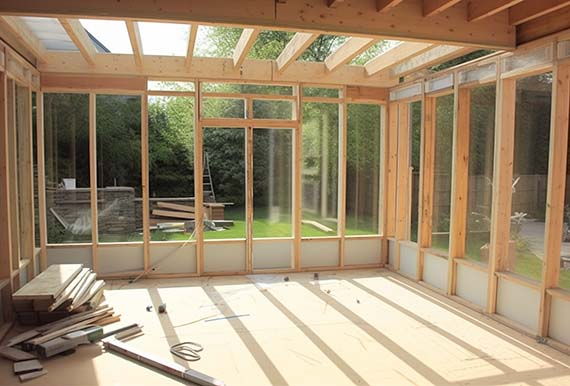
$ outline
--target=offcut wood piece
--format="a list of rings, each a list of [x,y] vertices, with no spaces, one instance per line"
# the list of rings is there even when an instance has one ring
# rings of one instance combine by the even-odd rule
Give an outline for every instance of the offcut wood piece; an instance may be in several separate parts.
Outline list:
[[[20,382],[24,382],[29,380],[34,379],[47,374],[47,370],[43,369],[41,370],[35,371],[28,373],[20,375],[19,374],[19,378]]]
[[[14,294],[13,293],[13,298],[17,300],[25,300],[48,299],[55,300],[73,280],[80,272],[82,268],[82,264],[66,264],[56,265],[58,264],[50,266],[43,272],[34,279],[28,283]]]
[[[16,362],[21,361],[31,360],[36,358],[36,356],[30,353],[17,349],[10,347],[0,347],[0,356],[2,357]]]
[[[33,338],[41,334],[41,332],[37,330],[33,329],[32,329],[18,335],[14,337],[7,341],[5,345],[8,347],[14,346],[18,344]]]
[[[85,304],[87,302],[91,301],[94,297],[100,293],[102,294],[104,288],[105,282],[101,280],[96,280],[98,281],[95,281],[78,301],[78,304],[81,305]]]
[[[56,331],[51,332],[26,342],[27,345],[34,346],[41,344],[53,339],[64,335],[68,333],[89,325],[93,324],[102,319],[113,314],[108,313],[101,316],[93,317],[89,319],[76,323],[68,327],[60,329]]]
[[[17,375],[31,372],[40,370],[44,369],[40,362],[36,359],[32,359],[27,361],[15,362],[13,365],[13,369],[15,374]]]
[[[87,278],[82,284],[81,287],[75,296],[73,301],[71,305],[66,310],[71,311],[76,308],[83,304],[82,300],[85,295],[90,289],[92,287],[96,280],[96,274],[94,273],[90,273]]]
[[[193,219],[195,218],[195,215],[191,213],[185,212],[168,211],[166,210],[154,209],[152,212],[153,215],[164,217],[172,218]]]
[[[196,209],[192,206],[173,203],[159,201],[158,203],[157,201],[157,206],[160,208],[168,209],[178,211],[194,213]]]
[[[301,223],[311,225],[325,232],[333,232],[333,229],[330,228],[316,221],[310,220],[302,220]]]
[[[36,327],[35,330],[42,334],[50,333],[62,328],[72,325],[83,320],[102,315],[104,315],[112,311],[112,308],[107,305],[105,305],[96,310],[84,312],[79,314],[73,315],[67,318],[63,319],[41,326]]]
[[[53,304],[48,307],[48,311],[52,311],[57,308],[67,300],[71,298],[72,299],[76,291],[80,284],[85,278],[89,274],[90,270],[89,268],[83,268],[79,274],[75,278],[65,289],[56,300]]]

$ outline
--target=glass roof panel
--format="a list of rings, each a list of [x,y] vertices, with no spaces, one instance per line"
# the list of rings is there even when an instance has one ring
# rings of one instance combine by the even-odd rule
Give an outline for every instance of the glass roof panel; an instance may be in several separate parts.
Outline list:
[[[78,51],[78,49],[68,35],[57,19],[53,18],[37,17],[21,17],[21,19],[47,50],[54,51]]]
[[[198,57],[206,57],[227,58],[232,56],[243,30],[242,28],[235,28],[212,26],[199,26],[197,34],[194,55]]]
[[[95,46],[99,52],[107,52],[121,54],[131,54],[133,53],[129,38],[127,29],[124,21],[112,20],[90,19],[81,19],[80,21],[85,30],[95,38],[100,44],[95,44]]]
[[[186,56],[190,29],[190,25],[185,24],[146,22],[138,22],[143,50],[143,54],[148,55],[181,56]]]
[[[378,56],[392,48],[401,43],[401,41],[393,40],[382,40],[377,43],[361,54],[352,60],[349,64],[356,65],[363,65],[372,59]]]
[[[338,49],[348,38],[344,36],[330,35],[320,35],[303,53],[297,60],[301,61],[320,62],[324,62],[327,57]]]

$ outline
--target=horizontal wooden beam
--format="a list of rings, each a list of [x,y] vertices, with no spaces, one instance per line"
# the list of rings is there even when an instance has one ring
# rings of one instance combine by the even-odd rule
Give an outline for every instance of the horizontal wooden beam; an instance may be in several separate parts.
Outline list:
[[[79,53],[75,52],[67,53],[48,53],[48,62],[38,69],[43,73],[71,74],[80,75],[109,75],[109,69],[113,68],[113,76],[144,76],[162,78],[193,79],[193,78],[259,82],[293,82],[380,87],[391,87],[397,84],[397,80],[391,79],[387,71],[380,73],[373,77],[368,77],[364,69],[360,66],[344,66],[333,72],[328,72],[324,63],[298,61],[292,62],[286,71],[278,72],[274,61],[264,60],[246,59],[240,68],[234,68],[232,58],[209,58],[195,57],[190,68],[186,69],[184,57],[164,56],[145,56],[145,64],[143,68],[137,67],[133,61],[131,55],[110,54],[98,55],[96,65],[92,66],[86,64]]]
[[[534,19],[519,25],[517,28],[517,42],[520,44],[527,43],[546,36],[552,35],[565,30],[570,29],[570,6],[560,9],[555,12],[550,13],[539,18]]]
[[[376,7],[378,12],[384,12],[396,6],[402,2],[404,0],[376,0]]]
[[[369,76],[373,75],[403,61],[420,54],[433,47],[434,46],[428,43],[404,42],[383,53],[365,64],[365,70]]]
[[[328,7],[331,8],[335,8],[339,5],[345,2],[343,1],[345,0],[327,0]]]
[[[376,40],[369,38],[354,37],[350,38],[334,52],[325,59],[325,65],[329,71],[333,71],[339,67],[350,62],[353,59],[376,43]]]
[[[432,16],[438,13],[440,13],[455,5],[462,0],[423,0],[423,16]]]
[[[139,76],[124,76],[118,77],[110,76],[76,75],[42,74],[41,79],[41,88],[44,90],[48,89],[67,90],[99,90],[110,91],[115,90],[139,92],[142,93],[146,91],[147,87],[147,82],[145,77]]]
[[[174,21],[186,23],[225,24],[276,30],[289,30],[316,33],[330,33],[353,36],[407,40],[416,40],[442,44],[487,47],[497,49],[511,49],[515,47],[515,29],[508,24],[506,15],[496,15],[486,18],[478,23],[469,23],[466,19],[466,1],[451,7],[448,0],[442,5],[436,0],[427,0],[426,8],[431,16],[428,23],[423,16],[424,0],[407,0],[385,12],[376,12],[376,1],[353,0],[348,4],[330,9],[326,0],[288,0],[284,3],[265,0],[241,0],[237,8],[235,0],[159,0],[120,1],[112,0],[101,0],[90,2],[71,0],[52,0],[48,1],[26,0],[1,0],[0,5],[0,14],[9,14],[66,17],[95,17],[110,19],[125,19],[157,21]],[[430,4],[435,4],[438,12],[430,11]]]
[[[13,34],[17,41],[30,51],[40,63],[44,63],[48,52],[36,36],[31,31],[20,18],[11,16],[0,16],[0,25]]]
[[[468,21],[477,21],[493,15],[509,8],[524,1],[525,0],[470,0],[468,4]]]
[[[233,56],[233,63],[236,68],[240,67],[243,62],[246,58],[251,48],[255,42],[259,34],[260,30],[252,28],[244,28],[240,37],[236,45]]]
[[[465,54],[472,51],[474,49],[454,46],[437,46],[409,60],[392,67],[391,71],[392,77],[401,77],[430,66],[444,62],[451,59]]]
[[[276,60],[277,68],[278,71],[283,71],[301,55],[312,43],[318,36],[317,34],[298,32],[293,37],[288,43],[284,49]]]
[[[194,51],[196,42],[198,27],[198,25],[194,24],[193,23],[190,27],[189,39],[188,40],[187,52],[185,61],[185,65],[186,69],[190,69],[191,65],[194,55]]]
[[[126,20],[126,25],[131,45],[133,52],[135,62],[137,66],[142,67],[143,63],[143,57],[142,44],[138,24],[136,21]]]
[[[75,19],[59,18],[60,23],[67,33],[70,38],[78,48],[85,61],[90,65],[94,65],[95,63],[96,50],[90,38],[84,28],[81,24],[79,20]]]
[[[518,25],[540,17],[563,8],[570,5],[570,0],[533,0],[529,1],[524,1],[523,3],[516,5],[509,9],[509,23],[513,25]]]

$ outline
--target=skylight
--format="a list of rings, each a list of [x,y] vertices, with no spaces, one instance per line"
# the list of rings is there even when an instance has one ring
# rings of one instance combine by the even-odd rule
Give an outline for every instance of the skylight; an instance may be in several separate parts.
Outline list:
[[[78,51],[78,49],[68,35],[57,19],[53,18],[35,17],[21,17],[22,20],[47,50],[54,51]]]
[[[377,43],[351,61],[350,64],[355,65],[364,65],[370,60],[376,57],[389,50],[397,45],[401,43],[401,41],[393,40],[382,40]]]
[[[112,53],[123,54],[131,54],[133,53],[127,29],[124,21],[110,20],[81,19],[80,21],[82,25],[102,46],[95,44],[99,52],[106,52],[103,47],[107,49]]]
[[[194,55],[200,57],[231,57],[242,33],[243,29],[237,28],[206,26],[199,26],[197,34]]]
[[[303,53],[303,54],[297,59],[301,61],[322,62],[332,53],[336,51],[348,38],[344,36],[330,35],[320,35]]]
[[[188,45],[188,41],[190,29],[190,25],[169,23],[143,22],[138,22],[143,49],[143,53],[146,55],[181,56],[186,56]]]

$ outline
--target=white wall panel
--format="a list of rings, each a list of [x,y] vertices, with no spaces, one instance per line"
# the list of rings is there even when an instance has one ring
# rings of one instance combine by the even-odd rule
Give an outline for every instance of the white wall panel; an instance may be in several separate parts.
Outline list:
[[[339,241],[337,240],[324,241],[320,240],[302,240],[301,245],[301,267],[336,267],[339,263]]]
[[[488,274],[465,265],[459,264],[457,266],[456,291],[456,295],[480,307],[486,308],[488,289]]]
[[[537,331],[538,327],[538,322],[540,303],[540,292],[530,288],[499,277],[497,300],[497,313],[510,319],[521,325],[526,327],[533,331]]]

